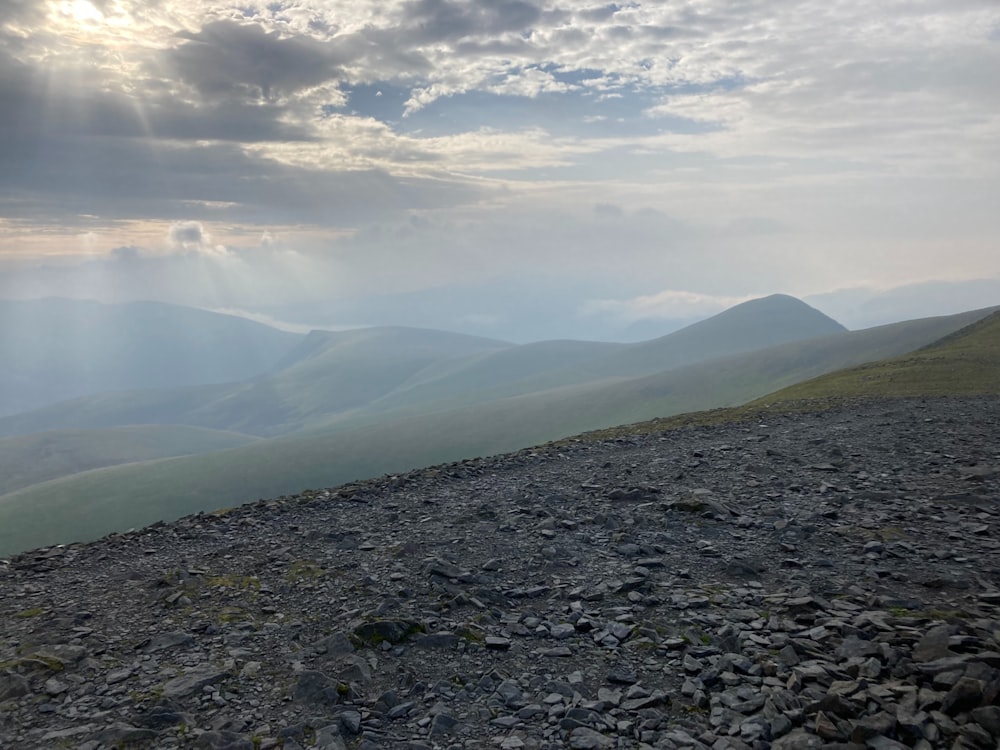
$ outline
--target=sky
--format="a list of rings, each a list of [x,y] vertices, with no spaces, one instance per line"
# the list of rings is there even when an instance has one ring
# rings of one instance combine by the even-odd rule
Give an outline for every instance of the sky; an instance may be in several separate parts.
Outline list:
[[[696,0],[600,4],[583,0],[237,0],[4,0],[0,5],[0,298],[67,296],[113,301],[153,299],[237,313],[295,328],[401,324],[461,330],[518,341],[557,337],[626,339],[651,335],[751,298],[778,292],[799,296],[852,327],[1000,303],[1000,3],[991,0]]]

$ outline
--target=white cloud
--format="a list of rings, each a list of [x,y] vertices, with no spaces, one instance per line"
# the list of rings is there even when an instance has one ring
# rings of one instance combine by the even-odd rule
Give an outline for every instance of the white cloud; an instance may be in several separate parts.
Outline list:
[[[601,316],[608,315],[627,322],[651,319],[678,319],[708,316],[751,299],[756,295],[741,296],[737,297],[705,294],[675,290],[665,290],[651,295],[642,295],[629,299],[603,299],[586,301],[581,307],[581,313],[585,315]]]

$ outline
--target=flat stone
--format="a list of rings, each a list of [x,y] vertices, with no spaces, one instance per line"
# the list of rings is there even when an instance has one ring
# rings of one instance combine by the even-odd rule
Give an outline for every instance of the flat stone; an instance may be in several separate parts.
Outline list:
[[[109,672],[105,677],[105,682],[110,685],[121,683],[129,679],[133,675],[133,670],[130,666],[124,668],[116,669]]]
[[[440,736],[451,733],[454,728],[459,724],[459,720],[446,713],[439,713],[432,718],[430,729],[430,737]]]
[[[575,635],[576,629],[574,625],[567,623],[562,623],[551,626],[550,630],[551,637],[557,640],[563,640]]]
[[[191,670],[180,676],[166,682],[163,686],[163,698],[182,698],[201,689],[207,685],[213,685],[226,679],[230,676],[227,671],[207,666]]]
[[[183,675],[170,680],[163,685],[163,697],[168,699],[184,697],[202,689],[203,687],[221,682],[230,676],[228,672],[209,666],[205,666],[188,671]]]
[[[613,684],[632,685],[638,682],[638,677],[634,671],[626,667],[620,665],[611,669],[607,676],[607,681]]]
[[[155,653],[173,648],[191,645],[194,641],[194,637],[189,634],[180,632],[169,632],[155,636],[139,647],[139,650],[148,654]]]
[[[587,727],[579,727],[572,730],[569,737],[569,747],[573,750],[610,750],[615,747],[615,740]]]
[[[771,745],[771,750],[818,750],[824,746],[824,740],[815,734],[810,734],[800,729],[798,729],[774,741]]]

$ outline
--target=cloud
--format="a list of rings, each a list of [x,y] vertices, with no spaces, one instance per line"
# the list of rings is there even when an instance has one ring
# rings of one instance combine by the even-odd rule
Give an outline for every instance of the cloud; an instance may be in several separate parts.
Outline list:
[[[342,57],[335,46],[303,36],[283,36],[277,31],[266,31],[258,25],[219,20],[205,24],[198,32],[178,32],[181,43],[163,53],[164,64],[176,72],[179,79],[193,86],[202,94],[212,98],[231,95],[271,100],[283,95],[287,96],[337,77]]]
[[[27,25],[39,22],[44,16],[44,6],[36,0],[6,0],[0,6],[0,26],[19,28],[22,24]]]
[[[585,302],[580,309],[584,315],[600,316],[609,315],[627,322],[651,319],[671,319],[695,317],[706,317],[753,298],[754,295],[736,297],[704,294],[669,289],[650,295],[643,295],[628,299],[598,299]]]
[[[274,300],[263,279],[290,295],[330,292],[356,299],[539,273],[554,284],[599,283],[563,305],[575,311],[588,300],[605,301],[604,316],[668,313],[682,304],[661,289],[693,294],[689,306],[781,290],[809,293],[835,288],[999,273],[994,196],[1000,192],[1000,65],[1000,6],[984,0],[855,2],[700,0],[696,3],[400,0],[348,3],[197,0],[99,0],[86,19],[65,4],[9,0],[0,4],[0,220],[0,261],[132,248],[85,264],[85,280],[126,278],[149,293],[247,306],[255,294]],[[34,276],[68,289],[66,267]],[[499,311],[471,308],[468,314],[504,317]]]
[[[539,7],[521,0],[470,0],[466,2],[457,2],[453,0],[416,0],[403,5],[403,27],[411,43],[423,44],[450,41],[464,40],[470,37],[493,38],[512,32],[524,32],[529,30],[542,16]]]
[[[186,249],[192,247],[199,248],[210,239],[206,234],[201,223],[194,221],[184,221],[171,224],[168,231],[168,240],[172,246]]]

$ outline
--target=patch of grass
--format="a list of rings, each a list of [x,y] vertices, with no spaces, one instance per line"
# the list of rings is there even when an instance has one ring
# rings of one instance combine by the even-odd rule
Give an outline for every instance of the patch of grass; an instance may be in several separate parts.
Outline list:
[[[308,559],[295,560],[289,567],[285,577],[288,581],[315,580],[327,575],[327,571],[319,565],[316,561]]]
[[[967,620],[970,616],[968,612],[961,610],[929,609],[926,613],[930,619],[949,621],[958,620]]]
[[[455,632],[458,637],[470,643],[475,643],[481,645],[485,643],[485,633],[480,629],[470,624],[457,627]]]
[[[903,539],[907,538],[907,534],[902,528],[891,526],[889,527],[883,527],[877,531],[877,535],[882,541],[886,542]]]
[[[239,622],[250,621],[254,618],[244,608],[236,606],[227,606],[222,608],[216,616],[216,620],[221,624],[225,624]]]
[[[41,607],[34,607],[17,612],[13,615],[15,618],[26,619],[37,617],[45,612],[45,609]]]
[[[32,654],[15,659],[0,662],[0,671],[4,670],[27,671],[43,671],[60,672],[65,669],[64,663],[56,657],[42,653],[30,653]]]

